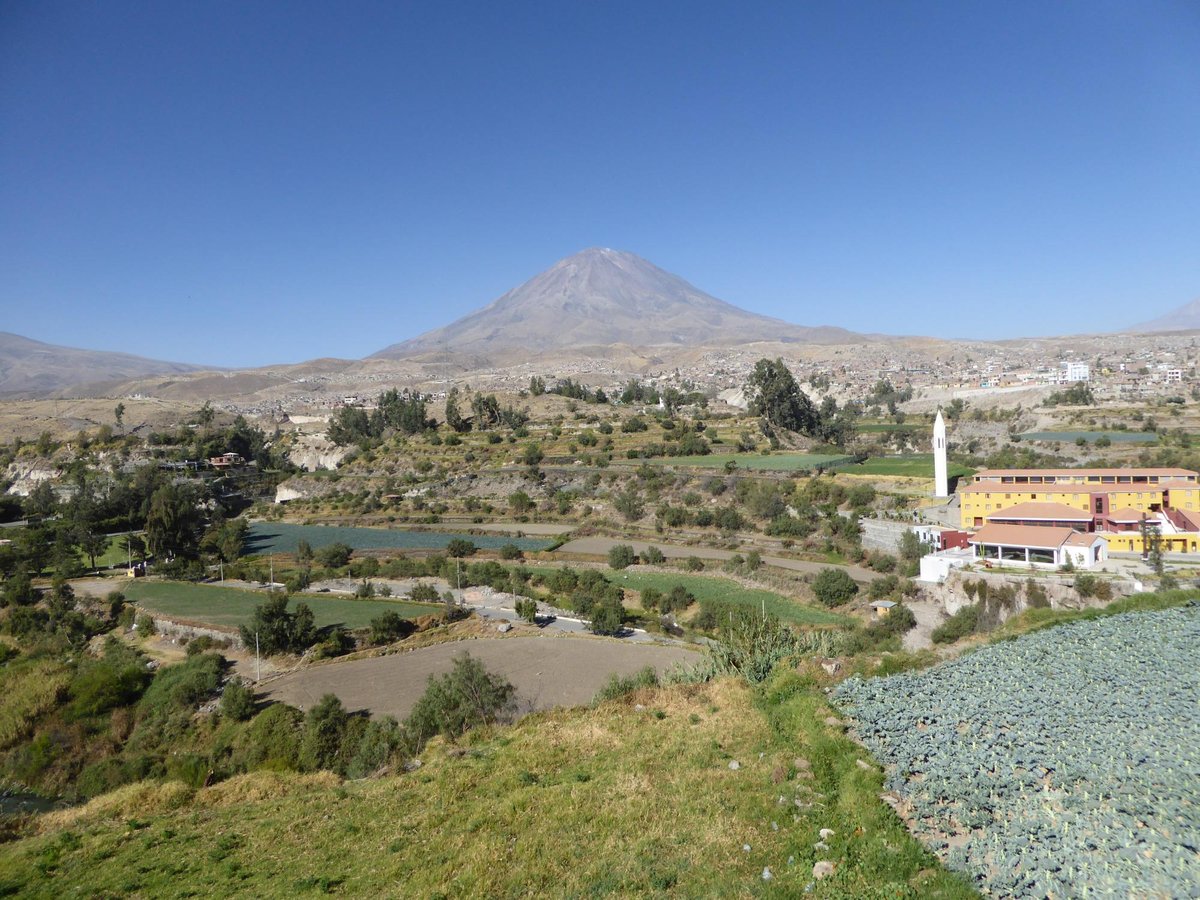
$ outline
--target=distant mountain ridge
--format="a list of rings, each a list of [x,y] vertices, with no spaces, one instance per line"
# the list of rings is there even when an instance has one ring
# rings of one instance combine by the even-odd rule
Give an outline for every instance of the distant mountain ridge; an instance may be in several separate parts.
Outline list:
[[[206,367],[150,359],[125,353],[79,349],[50,344],[6,332],[0,332],[0,394],[47,394],[77,385],[121,380],[156,374],[194,372]]]
[[[1160,317],[1131,327],[1128,331],[1139,333],[1200,330],[1200,297]]]
[[[484,307],[444,327],[382,349],[369,358],[394,359],[436,351],[482,355],[515,350],[537,353],[583,347],[622,345],[644,347],[667,346],[730,346],[762,341],[816,343],[849,343],[866,339],[861,335],[836,327],[806,327],[749,312],[710,295],[632,253],[604,248],[591,248],[564,259]]]

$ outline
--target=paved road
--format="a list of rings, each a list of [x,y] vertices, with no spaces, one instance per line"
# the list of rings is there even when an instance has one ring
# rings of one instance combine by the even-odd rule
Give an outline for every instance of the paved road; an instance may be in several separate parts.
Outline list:
[[[557,552],[587,554],[606,556],[613,545],[624,544],[632,546],[641,555],[652,544],[643,541],[614,539],[603,537],[586,537],[568,541]],[[736,552],[713,548],[673,545],[662,543],[653,543],[667,558],[678,559],[694,556],[702,559],[727,560],[734,556]],[[762,559],[765,564],[789,570],[807,573],[816,573],[833,565],[764,555]],[[856,581],[869,582],[879,575],[858,565],[840,566]],[[744,557],[747,551],[736,551]]]
[[[561,636],[537,636],[459,641],[387,656],[319,665],[285,675],[266,684],[266,696],[307,710],[326,693],[335,693],[349,710],[368,710],[373,714],[406,717],[426,688],[428,678],[451,671],[454,657],[465,652],[482,661],[488,670],[508,678],[514,684],[522,711],[589,703],[611,674],[629,675],[649,665],[663,671],[676,664],[688,664],[699,660],[697,651],[681,647],[625,643],[614,640]]]

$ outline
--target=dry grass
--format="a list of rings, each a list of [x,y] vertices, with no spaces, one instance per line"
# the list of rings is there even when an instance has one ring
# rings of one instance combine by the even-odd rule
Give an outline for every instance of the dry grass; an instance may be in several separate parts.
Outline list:
[[[55,707],[70,681],[71,676],[68,669],[60,663],[50,660],[37,660],[32,662],[15,664],[6,669],[0,677],[0,748],[7,747],[27,735],[37,717]]]
[[[81,806],[46,813],[37,819],[37,829],[43,833],[57,831],[88,823],[93,823],[108,819],[124,819],[159,814],[185,806],[194,794],[193,789],[180,782],[173,781],[163,782],[148,781],[130,784],[98,797]]]

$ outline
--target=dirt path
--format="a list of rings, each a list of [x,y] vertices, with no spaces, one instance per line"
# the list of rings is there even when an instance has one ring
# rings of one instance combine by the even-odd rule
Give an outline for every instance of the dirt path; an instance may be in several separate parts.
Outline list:
[[[917,622],[916,626],[904,635],[902,643],[905,650],[913,651],[932,647],[931,632],[945,621],[946,617],[942,612],[940,604],[930,601],[909,600],[905,600],[905,606],[912,611]]]
[[[405,718],[423,693],[429,677],[449,672],[456,655],[466,652],[483,663],[489,671],[505,676],[514,684],[522,711],[588,703],[612,673],[629,675],[649,665],[662,672],[677,663],[688,664],[699,659],[698,653],[691,649],[576,637],[553,637],[538,636],[490,640],[484,639],[443,644],[394,655],[317,666],[283,676],[266,684],[266,696],[306,710],[327,693],[335,693],[349,710],[369,710],[374,714]]]
[[[855,581],[869,582],[879,575],[858,565],[836,566],[831,563],[821,563],[764,555],[762,559],[765,564],[776,567],[806,573],[819,573],[823,568],[834,567],[844,568]],[[623,540],[595,536],[575,539],[564,544],[558,551],[565,554],[574,553],[583,554],[606,555],[613,545],[624,544],[630,545],[641,555],[651,544],[645,541]],[[653,543],[667,558],[678,559],[693,556],[703,559],[728,560],[736,554],[732,551],[703,547],[682,546],[663,543]],[[743,557],[747,551],[739,551]]]

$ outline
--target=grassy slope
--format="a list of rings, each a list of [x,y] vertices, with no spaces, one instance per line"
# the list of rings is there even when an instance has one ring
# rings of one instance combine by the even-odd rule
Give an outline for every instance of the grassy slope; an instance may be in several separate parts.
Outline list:
[[[357,895],[460,896],[538,896],[653,895],[669,890],[680,896],[797,896],[811,883],[813,897],[966,897],[971,891],[909,837],[894,814],[878,800],[882,774],[856,765],[864,755],[840,730],[823,722],[832,712],[817,689],[789,670],[756,693],[737,681],[645,691],[628,701],[530,716],[512,729],[475,733],[464,756],[436,743],[423,754],[423,766],[412,774],[336,786],[304,784],[298,777],[256,773],[191,796],[179,788],[142,789],[95,803],[111,807],[108,815],[69,814],[47,824],[46,833],[0,847],[0,890],[25,896],[104,895],[184,896],[188,894],[285,896],[331,889]],[[814,883],[810,871],[819,858],[837,863],[834,876]],[[836,829],[827,850],[814,850],[822,826]]]
[[[763,589],[747,588],[727,579],[693,575],[656,573],[620,572],[605,573],[608,579],[619,585],[640,591],[646,588],[654,588],[666,593],[680,583],[700,601],[710,600],[729,603],[760,610],[764,603],[767,611],[783,621],[806,625],[848,626],[854,623],[854,619],[813,606],[801,604],[779,594]]]
[[[128,599],[154,613],[225,627],[236,627],[249,621],[255,607],[265,600],[264,592],[206,585],[172,582],[133,581],[122,588]],[[371,620],[386,611],[393,611],[408,619],[441,611],[440,605],[381,599],[367,600],[340,599],[314,594],[303,594],[294,596],[294,601],[302,601],[311,606],[318,628],[339,623],[352,628],[367,626]]]

